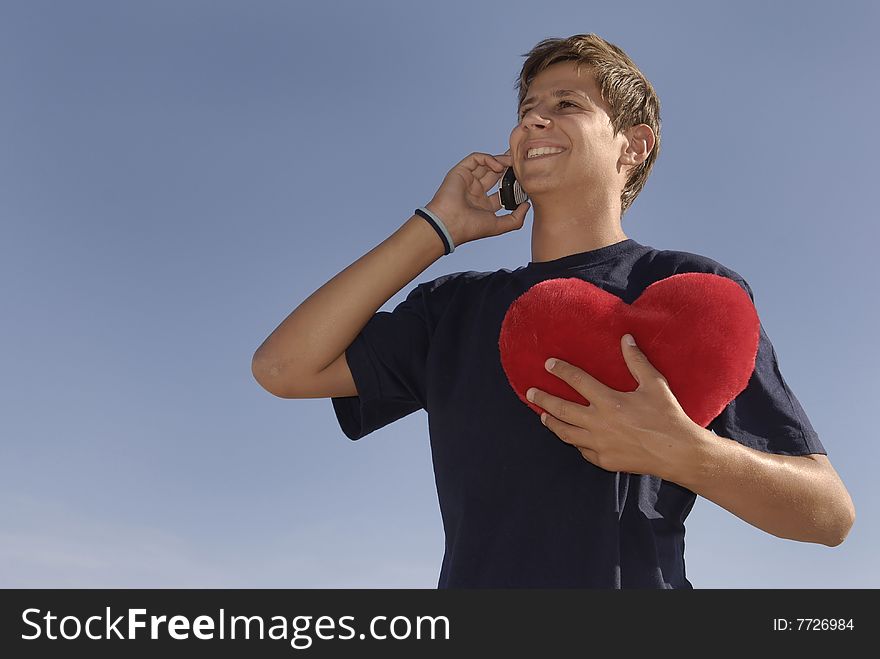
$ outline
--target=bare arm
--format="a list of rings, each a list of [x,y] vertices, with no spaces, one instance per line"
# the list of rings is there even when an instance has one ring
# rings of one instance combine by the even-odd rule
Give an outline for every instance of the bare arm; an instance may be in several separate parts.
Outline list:
[[[789,456],[765,453],[740,444],[734,440],[714,435],[708,430],[700,428],[694,444],[700,448],[692,454],[692,462],[680,465],[680,476],[670,476],[673,480],[722,507],[752,525],[778,537],[833,546],[841,544],[855,521],[855,510],[850,495],[827,457],[823,455]]]
[[[357,393],[344,353],[377,310],[395,294],[444,254],[443,242],[430,224],[418,215],[413,215],[394,234],[335,276],[300,304],[268,337],[255,352],[252,362],[252,373],[259,384],[270,393],[283,398],[308,398],[353,395]],[[487,197],[486,193],[497,182],[511,161],[510,155],[493,156],[474,152],[454,166],[427,207],[442,219],[457,246],[483,237],[499,235],[522,226],[529,206],[526,202],[509,215],[495,216],[501,208],[497,193]]]
[[[640,474],[653,474],[684,487],[722,507],[753,526],[777,537],[836,546],[843,542],[855,521],[855,510],[849,492],[825,455],[785,456],[756,450],[729,438],[719,436],[689,419],[665,379],[636,345],[620,341],[625,363],[639,385],[634,391],[615,391],[578,367],[557,358],[551,370],[591,403],[588,407],[532,388],[530,400],[545,411],[543,423],[564,441],[577,447],[585,459],[606,470]]]
[[[321,392],[309,392],[309,382],[319,373],[340,358],[362,328],[383,304],[443,255],[443,244],[434,229],[421,217],[415,214],[392,235],[335,276],[301,303],[269,336],[258,349],[253,357],[252,371],[259,384],[275,395],[286,398],[314,397]],[[344,377],[344,370],[340,361],[337,372]]]

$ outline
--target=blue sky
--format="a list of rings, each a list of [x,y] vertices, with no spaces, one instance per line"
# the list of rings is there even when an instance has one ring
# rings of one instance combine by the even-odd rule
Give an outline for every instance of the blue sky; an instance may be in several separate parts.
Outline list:
[[[426,414],[422,410],[353,443],[341,433],[328,399],[281,400],[260,389],[250,374],[252,353],[287,314],[329,279],[390,235],[433,195],[449,169],[471,151],[504,152],[515,117],[515,81],[526,52],[543,38],[593,32],[622,47],[650,79],[662,100],[662,150],[646,187],[624,218],[625,233],[643,244],[704,254],[738,271],[749,283],[786,380],[805,408],[856,504],[858,521],[844,544],[835,548],[774,538],[701,497],[687,521],[686,573],[696,587],[879,587],[876,470],[877,349],[876,254],[877,63],[877,3],[657,2],[278,2],[258,1],[0,2],[0,193],[2,294],[0,413],[0,587],[434,587],[443,555],[443,534],[430,458]],[[531,212],[522,231],[467,244],[436,262],[381,308],[391,310],[414,285],[453,271],[512,269],[530,261]]]

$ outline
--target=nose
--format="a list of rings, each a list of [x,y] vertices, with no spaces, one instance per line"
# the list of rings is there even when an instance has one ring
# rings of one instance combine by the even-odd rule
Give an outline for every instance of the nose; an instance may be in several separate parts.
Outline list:
[[[520,123],[521,127],[528,131],[538,129],[543,129],[547,127],[550,122],[550,119],[542,117],[535,109],[531,109],[526,112],[521,122]]]
[[[521,129],[527,135],[531,132],[537,130],[542,130],[546,129],[551,120],[544,118],[537,112],[537,108],[532,108],[525,112],[523,118],[514,128],[511,134],[511,142],[512,144],[517,130]],[[524,139],[522,136],[520,139]]]

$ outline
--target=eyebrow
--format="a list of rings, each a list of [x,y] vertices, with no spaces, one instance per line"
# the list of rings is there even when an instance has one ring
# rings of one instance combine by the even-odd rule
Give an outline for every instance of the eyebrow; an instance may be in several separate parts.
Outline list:
[[[565,89],[556,89],[551,92],[551,95],[556,98],[560,98],[564,96],[573,95],[578,96],[587,101],[590,101],[589,97],[581,91]],[[532,96],[523,100],[519,107],[520,111],[529,103],[535,100],[536,96]]]

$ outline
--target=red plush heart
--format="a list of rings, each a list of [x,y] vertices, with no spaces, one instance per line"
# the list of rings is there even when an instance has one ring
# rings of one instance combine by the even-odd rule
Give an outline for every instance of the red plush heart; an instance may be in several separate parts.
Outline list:
[[[586,406],[590,402],[563,380],[545,370],[544,363],[550,357],[556,357],[581,368],[606,385],[619,391],[634,391],[638,385],[622,356],[621,336],[632,333],[640,350],[665,378],[684,411],[696,423],[705,428],[747,385],[755,366],[759,337],[759,318],[750,297],[735,281],[718,275],[701,273],[680,273],[650,284],[631,305],[590,283],[577,278],[558,278],[537,283],[515,300],[507,310],[500,330],[499,347],[503,369],[516,395],[538,415],[545,410],[527,400],[524,393],[532,387]]]

